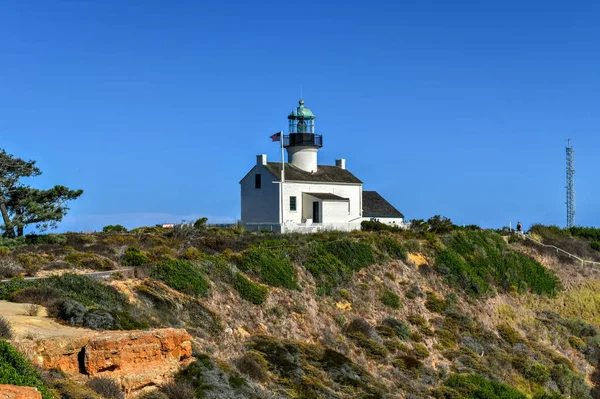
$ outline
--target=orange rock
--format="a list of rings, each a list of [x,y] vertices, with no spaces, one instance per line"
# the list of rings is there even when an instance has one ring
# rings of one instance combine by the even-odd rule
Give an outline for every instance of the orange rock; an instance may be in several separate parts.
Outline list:
[[[118,380],[126,391],[135,390],[145,386],[161,383],[173,376],[192,354],[191,337],[184,329],[158,329],[149,331],[115,331],[97,332],[75,337],[54,337],[50,339],[39,339],[29,350],[33,350],[34,363],[45,368],[56,368],[74,377],[83,377],[101,375]]]
[[[42,399],[41,393],[36,388],[30,387],[25,387],[9,385],[0,385],[0,399]]]

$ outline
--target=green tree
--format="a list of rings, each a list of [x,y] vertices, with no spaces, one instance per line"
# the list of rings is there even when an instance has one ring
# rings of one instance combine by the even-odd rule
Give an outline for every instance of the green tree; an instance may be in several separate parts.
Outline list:
[[[64,186],[58,185],[46,190],[33,188],[23,183],[23,179],[38,176],[42,173],[33,160],[27,161],[17,158],[1,149],[0,154],[0,213],[3,223],[4,235],[8,237],[23,236],[26,225],[34,225],[39,230],[43,231],[49,228],[55,228],[69,210],[66,203],[79,197],[84,192],[80,190],[71,190]]]

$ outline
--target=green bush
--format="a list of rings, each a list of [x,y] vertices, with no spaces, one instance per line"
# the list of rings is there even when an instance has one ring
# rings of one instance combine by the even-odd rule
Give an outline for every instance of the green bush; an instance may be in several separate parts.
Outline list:
[[[576,336],[570,336],[568,339],[570,346],[577,350],[582,350],[585,346],[585,342],[580,338]]]
[[[119,224],[115,225],[108,225],[103,227],[102,231],[105,232],[126,232],[127,230],[125,227]]]
[[[234,287],[238,292],[242,298],[254,304],[259,305],[265,302],[268,294],[268,290],[267,286],[261,284],[257,284],[253,282],[240,273],[237,273],[235,277],[234,283]]]
[[[149,263],[148,257],[137,249],[136,247],[131,246],[126,250],[121,262],[124,266],[140,266]]]
[[[0,340],[0,384],[8,384],[12,385],[36,387],[41,393],[43,399],[52,399],[54,398],[51,392],[44,384],[38,373],[35,370],[25,359],[20,353],[10,346],[6,341]]]
[[[499,289],[508,292],[515,289],[521,292],[531,291],[536,294],[553,296],[561,287],[560,281],[554,273],[532,259],[518,252],[509,249],[502,237],[496,233],[489,231],[481,231],[462,230],[452,232],[446,239],[446,248],[436,256],[436,271],[447,277],[451,284],[461,287],[471,296],[480,297],[494,292],[490,281]]]
[[[590,243],[591,248],[597,251],[600,251],[600,241],[594,241]]]
[[[413,353],[414,355],[417,359],[423,359],[427,358],[430,354],[425,345],[418,343],[414,345]]]
[[[272,249],[256,247],[252,247],[242,254],[240,268],[244,271],[252,271],[259,277],[261,281],[271,286],[299,290],[297,273],[287,253],[280,249]]]
[[[357,271],[362,269],[375,263],[375,259],[372,247],[367,244],[353,241],[349,239],[334,240],[336,241],[327,242],[323,245],[325,250],[336,257],[352,271]]]
[[[381,294],[380,299],[383,304],[393,309],[400,309],[401,305],[400,299],[398,295],[391,291],[385,288]]]
[[[184,293],[195,295],[206,295],[210,288],[210,284],[208,280],[199,268],[195,267],[192,263],[186,260],[179,260],[165,259],[157,264],[151,271],[151,277],[162,281],[171,288]]]
[[[448,302],[440,298],[433,292],[429,292],[425,295],[427,295],[427,299],[425,303],[425,307],[429,310],[436,313],[443,313],[448,307]]]
[[[587,239],[592,240],[597,242],[600,241],[600,228],[575,226],[568,230],[574,237],[578,237]]]
[[[96,270],[110,270],[114,269],[114,263],[109,259],[100,255],[96,254],[92,252],[86,252],[72,251],[65,256],[64,260],[68,263],[78,267],[87,269]]]
[[[317,281],[317,293],[324,295],[331,295],[333,288],[349,280],[352,275],[352,270],[343,263],[334,255],[326,251],[324,247],[319,243],[313,243],[310,248],[308,257],[304,263],[304,267],[314,276]]]
[[[377,240],[377,246],[381,251],[386,253],[393,259],[401,260],[406,261],[408,256],[408,252],[406,248],[399,243],[396,239],[389,237]]]
[[[447,378],[444,385],[451,390],[445,391],[445,395],[438,395],[438,398],[485,399],[527,399],[526,395],[507,385],[499,382],[489,380],[483,376],[475,374],[455,374]]]
[[[62,234],[52,234],[42,235],[30,234],[25,236],[25,242],[27,245],[50,244],[66,244],[68,240],[66,236]]]
[[[48,259],[41,255],[33,253],[21,253],[16,258],[17,262],[21,264],[29,276],[35,276],[45,265],[49,263]]]
[[[386,326],[391,328],[394,332],[397,337],[401,339],[407,339],[411,336],[412,332],[408,326],[402,322],[392,317],[388,317],[382,321],[382,326]]]
[[[361,224],[361,230],[366,231],[371,231],[375,232],[379,231],[402,232],[401,228],[396,226],[392,226],[381,222],[373,221],[362,221]]]

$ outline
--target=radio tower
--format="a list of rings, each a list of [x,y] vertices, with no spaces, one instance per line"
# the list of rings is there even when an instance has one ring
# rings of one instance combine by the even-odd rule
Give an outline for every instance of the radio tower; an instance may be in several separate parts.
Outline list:
[[[566,195],[567,217],[567,228],[574,227],[575,205],[575,200],[574,177],[575,170],[574,167],[574,149],[571,145],[571,138],[567,139],[568,143],[566,149]]]

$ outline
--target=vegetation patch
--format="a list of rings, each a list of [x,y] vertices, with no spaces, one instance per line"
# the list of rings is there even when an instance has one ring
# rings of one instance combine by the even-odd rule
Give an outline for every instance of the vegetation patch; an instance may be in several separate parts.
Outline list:
[[[526,395],[507,385],[502,383],[490,380],[480,375],[474,374],[456,374],[447,378],[444,384],[444,388],[439,389],[436,393],[438,398],[475,399],[527,399]]]
[[[130,246],[125,252],[122,259],[121,263],[126,266],[139,266],[144,265],[149,263],[149,258],[138,249],[136,247]]]
[[[0,340],[0,384],[7,384],[19,386],[28,386],[37,388],[41,393],[43,399],[53,399],[54,397],[49,389],[42,381],[41,377],[33,367],[27,362],[23,356],[5,341]]]
[[[388,289],[384,289],[381,294],[380,299],[383,304],[393,309],[399,309],[401,308],[401,304],[399,296],[395,293],[391,291]]]
[[[235,277],[234,282],[234,287],[242,298],[254,304],[259,305],[264,303],[266,299],[268,294],[268,290],[267,286],[260,284],[255,283],[250,280],[241,273],[238,272]]]
[[[94,270],[110,270],[114,269],[114,263],[109,259],[100,255],[96,254],[92,252],[86,252],[72,251],[65,256],[64,260],[68,263],[77,267],[82,268]]]
[[[243,271],[250,271],[256,274],[264,284],[276,287],[281,287],[289,289],[299,290],[297,273],[291,262],[289,255],[281,249],[276,249],[262,248],[253,246],[242,255],[240,267]]]
[[[499,234],[489,231],[460,230],[452,232],[445,240],[447,248],[440,252],[436,259],[436,270],[448,278],[452,285],[461,287],[471,296],[479,297],[492,294],[495,288],[507,292],[514,290],[525,292],[530,291],[536,294],[554,296],[561,287],[560,281],[554,273],[532,259],[520,253],[508,249],[507,244]]]
[[[210,288],[210,283],[201,270],[190,262],[186,260],[179,260],[165,259],[157,264],[151,271],[151,277],[162,281],[170,287],[178,291],[189,294],[201,296],[207,294]]]

